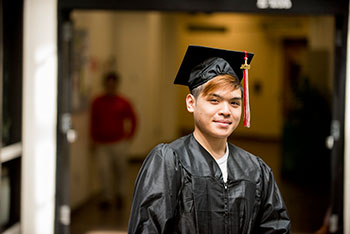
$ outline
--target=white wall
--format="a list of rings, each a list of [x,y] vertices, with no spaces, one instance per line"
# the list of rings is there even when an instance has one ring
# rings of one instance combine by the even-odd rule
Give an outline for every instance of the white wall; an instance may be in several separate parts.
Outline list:
[[[23,85],[23,129],[22,133],[23,145],[22,168],[22,188],[21,211],[21,229],[23,234],[46,234],[53,233],[54,223],[56,152],[57,80],[57,44],[56,39],[57,21],[56,17],[57,7],[57,2],[54,0],[24,0],[24,62]]]
[[[172,84],[176,73],[177,66],[175,65],[176,41],[174,26],[175,21],[171,20],[171,16],[167,16],[163,14],[154,12],[145,13],[135,12],[117,12],[115,20],[116,45],[115,52],[117,62],[116,66],[122,77],[121,92],[125,95],[130,98],[137,112],[139,125],[131,150],[131,155],[138,155],[143,157],[157,144],[161,142],[173,140],[176,136],[176,108],[174,108],[176,101],[176,92]]]

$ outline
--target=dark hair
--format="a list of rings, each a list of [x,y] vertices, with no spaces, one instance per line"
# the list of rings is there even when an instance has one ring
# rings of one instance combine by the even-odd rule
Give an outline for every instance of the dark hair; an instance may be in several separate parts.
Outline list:
[[[103,83],[105,83],[109,81],[110,80],[112,80],[116,82],[117,83],[119,83],[120,77],[118,73],[114,72],[110,72],[110,73],[105,74],[103,81]]]

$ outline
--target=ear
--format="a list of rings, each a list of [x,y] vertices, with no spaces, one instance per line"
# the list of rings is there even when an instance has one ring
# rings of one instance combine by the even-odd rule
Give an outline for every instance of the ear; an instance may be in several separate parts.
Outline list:
[[[195,98],[192,94],[188,94],[186,97],[186,105],[188,112],[192,113],[194,112],[195,102],[196,102]]]

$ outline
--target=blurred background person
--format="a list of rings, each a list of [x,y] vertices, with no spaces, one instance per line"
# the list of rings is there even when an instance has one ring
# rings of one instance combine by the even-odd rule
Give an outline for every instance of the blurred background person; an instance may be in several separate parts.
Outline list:
[[[126,184],[127,160],[128,149],[132,138],[135,133],[137,122],[136,116],[132,106],[128,99],[118,93],[118,85],[121,78],[117,73],[113,72],[105,75],[103,79],[103,84],[104,92],[93,100],[91,108],[91,112],[90,129],[92,141],[92,148],[96,157],[100,182],[102,192],[102,196],[99,205],[101,209],[106,209],[113,205],[120,209],[123,207],[123,201],[126,195],[125,189],[127,188]]]

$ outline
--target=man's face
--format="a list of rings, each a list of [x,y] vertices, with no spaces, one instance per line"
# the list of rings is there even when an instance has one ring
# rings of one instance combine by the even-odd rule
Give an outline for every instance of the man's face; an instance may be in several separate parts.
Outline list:
[[[226,88],[222,89],[218,89],[214,90],[204,97],[201,93],[196,100],[192,95],[188,95],[186,99],[187,107],[188,111],[193,113],[195,125],[195,131],[198,131],[198,133],[207,138],[220,138],[224,139],[230,136],[236,128],[240,122],[241,112],[242,94],[239,88],[232,90],[232,88]]]
[[[109,80],[106,80],[104,84],[105,92],[110,95],[114,95],[116,93],[117,89],[117,83],[116,81],[112,79],[107,79]]]

